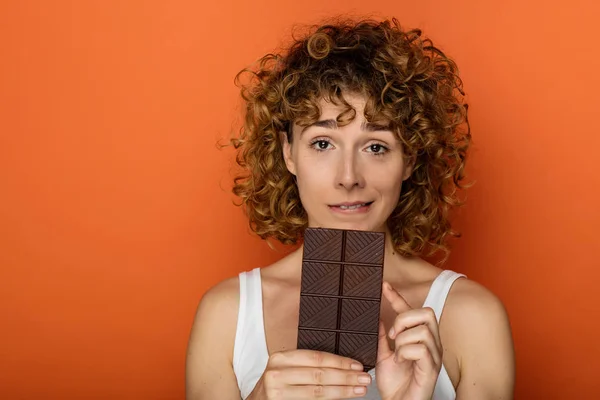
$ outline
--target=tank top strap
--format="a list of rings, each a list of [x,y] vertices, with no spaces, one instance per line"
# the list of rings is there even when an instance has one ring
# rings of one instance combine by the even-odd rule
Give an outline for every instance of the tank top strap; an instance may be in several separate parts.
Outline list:
[[[243,379],[242,366],[242,358],[244,331],[245,331],[247,300],[247,272],[242,272],[238,275],[239,285],[239,301],[237,323],[236,332],[234,341],[233,358],[233,369],[237,379],[238,385],[241,389]]]
[[[268,357],[268,352],[265,340],[262,295],[262,286],[260,268],[256,268],[251,271],[239,273],[239,308],[233,354],[233,368],[243,400],[250,394],[265,368]]]
[[[431,286],[423,307],[429,307],[434,310],[438,323],[439,323],[447,297],[452,286],[456,280],[462,277],[466,277],[465,275],[449,270],[444,270],[435,278]]]

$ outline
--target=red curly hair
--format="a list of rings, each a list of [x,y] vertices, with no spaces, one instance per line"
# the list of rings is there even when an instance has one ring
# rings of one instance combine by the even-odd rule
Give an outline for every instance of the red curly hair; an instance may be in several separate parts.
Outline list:
[[[337,119],[340,126],[354,118],[354,111],[344,99],[343,93],[358,93],[368,98],[364,116],[370,121],[385,121],[401,140],[406,157],[414,162],[413,172],[403,185],[398,205],[387,221],[395,248],[403,256],[429,255],[439,250],[448,255],[447,236],[460,236],[452,230],[448,215],[450,209],[460,203],[457,190],[463,188],[466,154],[471,138],[464,95],[456,64],[418,30],[404,31],[396,19],[389,21],[341,21],[313,27],[304,37],[295,40],[284,54],[269,54],[261,58],[256,69],[243,69],[235,78],[245,104],[244,123],[239,136],[231,141],[238,151],[236,160],[243,172],[235,177],[233,191],[239,198],[249,218],[251,229],[263,239],[274,238],[285,244],[297,243],[307,225],[307,218],[292,174],[287,170],[283,157],[280,133],[285,132],[291,143],[293,122],[303,126],[317,121],[320,115],[318,103],[322,97],[347,108]],[[240,78],[248,74],[251,78],[244,84],[240,84]]]

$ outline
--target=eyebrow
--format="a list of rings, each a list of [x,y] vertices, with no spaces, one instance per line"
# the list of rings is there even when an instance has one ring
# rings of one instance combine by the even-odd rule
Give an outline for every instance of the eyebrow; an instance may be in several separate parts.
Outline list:
[[[320,120],[303,127],[301,133],[312,127],[319,127],[333,130],[338,128],[337,121],[332,119],[325,120]],[[361,129],[371,132],[376,131],[386,131],[390,130],[389,125],[386,125],[369,122],[363,122],[361,125]]]

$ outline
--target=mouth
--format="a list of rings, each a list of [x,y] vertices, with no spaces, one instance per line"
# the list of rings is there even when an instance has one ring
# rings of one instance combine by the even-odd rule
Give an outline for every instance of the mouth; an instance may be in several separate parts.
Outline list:
[[[343,203],[332,205],[328,205],[332,211],[344,213],[363,213],[368,211],[370,207],[373,203],[373,201],[368,202],[361,202]]]

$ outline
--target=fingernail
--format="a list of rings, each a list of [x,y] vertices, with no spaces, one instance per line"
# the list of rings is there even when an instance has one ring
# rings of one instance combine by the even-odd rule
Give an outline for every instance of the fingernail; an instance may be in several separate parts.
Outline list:
[[[360,387],[360,386],[358,387],[354,387],[354,393],[357,394],[364,394],[366,392],[366,388],[364,387]]]
[[[369,375],[362,375],[358,377],[358,382],[362,384],[369,384],[371,381],[371,379]]]
[[[392,340],[395,333],[395,331],[394,327],[392,327],[389,332],[389,336]]]
[[[355,362],[351,364],[351,369],[356,370],[363,370],[363,368],[362,364]]]

